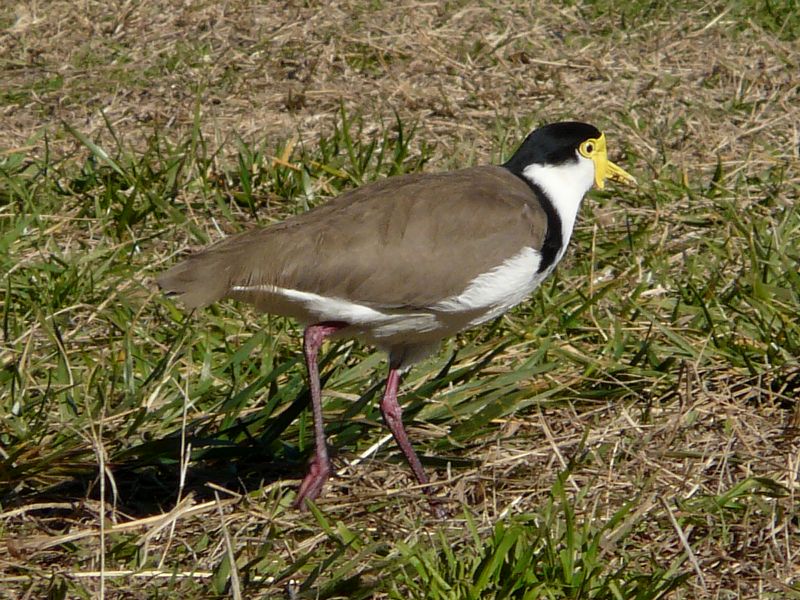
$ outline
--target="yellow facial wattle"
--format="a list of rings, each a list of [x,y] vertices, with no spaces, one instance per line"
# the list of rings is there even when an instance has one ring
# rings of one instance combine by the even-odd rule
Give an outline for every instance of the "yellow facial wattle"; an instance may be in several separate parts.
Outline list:
[[[607,156],[607,148],[605,135],[601,133],[600,138],[592,138],[585,141],[580,145],[579,150],[581,155],[592,160],[595,167],[595,185],[600,189],[604,189],[606,178],[621,183],[627,183],[636,184],[636,179],[619,166],[609,160]]]

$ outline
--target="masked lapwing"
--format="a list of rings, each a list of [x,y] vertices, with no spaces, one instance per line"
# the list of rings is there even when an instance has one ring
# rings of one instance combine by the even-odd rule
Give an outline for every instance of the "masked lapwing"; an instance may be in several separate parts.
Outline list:
[[[355,338],[388,352],[389,372],[379,409],[417,479],[431,498],[428,479],[404,429],[397,396],[401,375],[415,362],[436,350],[442,339],[495,318],[526,299],[553,270],[565,253],[582,199],[593,184],[602,189],[606,179],[634,183],[634,178],[607,158],[606,137],[594,126],[579,122],[560,122],[540,127],[531,133],[507,162],[499,166],[479,166],[451,172],[394,176],[348,191],[318,207],[284,221],[235,235],[190,256],[157,278],[165,292],[179,297],[187,307],[202,307],[226,297],[248,302],[263,312],[295,318],[304,326],[303,348],[310,383],[316,450],[297,494],[297,506],[318,496],[332,470],[325,439],[317,356],[326,338]]]

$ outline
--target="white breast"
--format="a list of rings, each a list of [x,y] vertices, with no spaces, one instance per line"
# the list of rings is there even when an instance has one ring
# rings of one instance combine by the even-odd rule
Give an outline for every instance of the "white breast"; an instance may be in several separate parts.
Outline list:
[[[541,282],[548,273],[537,273],[541,258],[540,253],[532,248],[526,247],[494,269],[473,279],[466,289],[457,296],[443,300],[429,307],[433,310],[455,316],[462,313],[469,316],[462,328],[473,326],[499,316],[514,306],[525,300]]]

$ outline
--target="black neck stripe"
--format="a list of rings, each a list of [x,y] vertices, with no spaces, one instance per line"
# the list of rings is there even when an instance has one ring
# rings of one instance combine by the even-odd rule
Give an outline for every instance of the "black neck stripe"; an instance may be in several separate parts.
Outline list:
[[[550,199],[541,187],[521,174],[509,169],[515,175],[521,179],[529,186],[536,196],[540,203],[546,215],[547,221],[547,228],[545,238],[540,251],[541,255],[541,261],[537,272],[542,273],[554,265],[559,253],[563,247],[562,224],[560,216],[555,207]]]

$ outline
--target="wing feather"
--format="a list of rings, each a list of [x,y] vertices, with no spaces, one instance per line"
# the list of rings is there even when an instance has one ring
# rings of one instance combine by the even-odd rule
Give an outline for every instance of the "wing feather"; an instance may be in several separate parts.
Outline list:
[[[228,238],[194,255],[161,275],[157,281],[166,291],[180,296],[189,307],[206,305],[227,296],[243,296],[232,288],[262,290],[277,287],[335,297],[379,308],[422,308],[458,294],[474,279],[528,246],[540,250],[546,231],[546,217],[534,193],[523,181],[502,167],[489,166],[437,174],[415,174],[386,179],[346,193],[313,210],[268,227],[256,229]],[[254,290],[246,299],[253,301]]]

